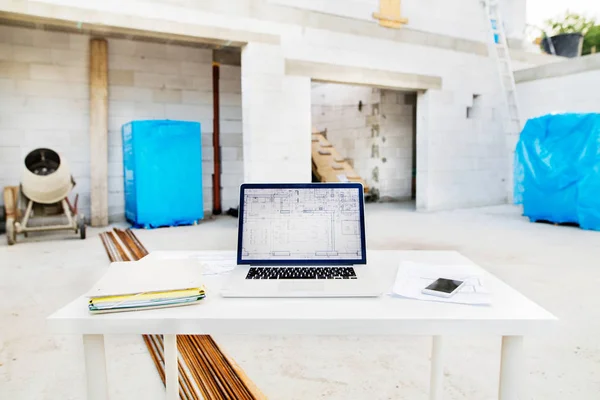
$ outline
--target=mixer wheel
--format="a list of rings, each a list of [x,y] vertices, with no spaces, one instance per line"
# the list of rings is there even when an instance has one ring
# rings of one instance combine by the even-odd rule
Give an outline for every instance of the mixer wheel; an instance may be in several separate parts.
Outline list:
[[[82,240],[86,238],[86,228],[85,221],[83,217],[80,217],[78,223],[78,229],[80,236],[80,237]]]
[[[14,222],[14,218],[10,217],[6,219],[6,231],[7,241],[8,245],[14,245],[16,242],[16,232]]]

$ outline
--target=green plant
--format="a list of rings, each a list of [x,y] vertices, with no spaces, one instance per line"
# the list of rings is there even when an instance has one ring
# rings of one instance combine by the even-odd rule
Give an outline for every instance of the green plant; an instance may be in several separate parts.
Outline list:
[[[600,53],[600,25],[595,25],[588,30],[584,37],[582,55],[586,55],[591,54],[595,47],[596,52]]]
[[[584,35],[595,25],[595,20],[592,18],[588,18],[582,15],[573,13],[567,10],[564,15],[555,19],[549,19],[545,21],[545,31],[550,36],[567,33],[580,33]]]

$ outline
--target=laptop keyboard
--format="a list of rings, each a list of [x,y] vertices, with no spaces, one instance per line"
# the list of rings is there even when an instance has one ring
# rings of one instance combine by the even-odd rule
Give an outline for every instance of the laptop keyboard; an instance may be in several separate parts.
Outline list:
[[[245,279],[358,279],[353,267],[251,267]]]

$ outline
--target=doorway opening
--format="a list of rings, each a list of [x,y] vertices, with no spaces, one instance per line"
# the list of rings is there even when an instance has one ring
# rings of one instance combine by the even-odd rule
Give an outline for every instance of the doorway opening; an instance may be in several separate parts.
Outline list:
[[[365,199],[372,202],[411,201],[416,200],[416,119],[417,93],[359,85],[317,82],[313,80],[311,89],[312,147],[312,163],[313,181],[322,182],[361,181],[365,186]]]

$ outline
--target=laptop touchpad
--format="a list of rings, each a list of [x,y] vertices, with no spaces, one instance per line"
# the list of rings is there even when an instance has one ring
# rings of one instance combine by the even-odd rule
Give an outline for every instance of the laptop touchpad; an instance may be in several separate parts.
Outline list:
[[[323,281],[314,280],[308,281],[284,281],[279,282],[278,289],[282,291],[295,292],[312,292],[325,290],[324,289],[325,286]]]

